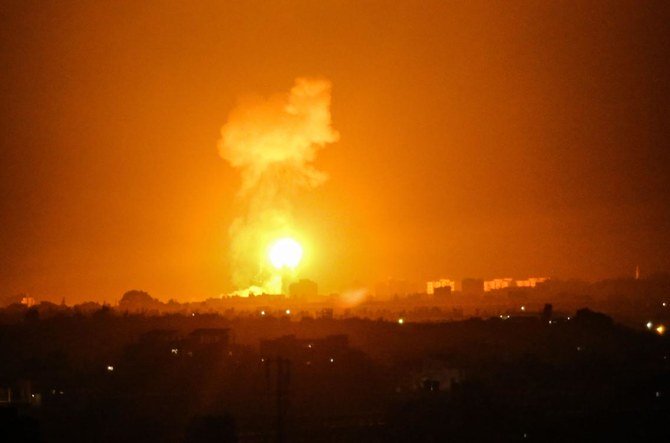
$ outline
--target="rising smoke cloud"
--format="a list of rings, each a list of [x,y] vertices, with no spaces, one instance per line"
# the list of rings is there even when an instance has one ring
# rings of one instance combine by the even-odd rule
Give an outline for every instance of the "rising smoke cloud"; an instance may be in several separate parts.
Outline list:
[[[327,179],[327,175],[314,167],[313,162],[321,148],[338,140],[339,134],[331,127],[331,83],[325,79],[297,78],[289,93],[276,95],[266,99],[255,97],[242,100],[230,114],[226,123],[221,130],[221,138],[218,145],[220,156],[241,172],[242,183],[238,193],[239,215],[230,226],[229,232],[231,239],[230,250],[233,282],[241,294],[252,292],[279,293],[282,289],[282,275],[268,265],[265,252],[270,242],[279,237],[292,235],[293,229],[292,209],[294,200],[299,191],[316,187]]]

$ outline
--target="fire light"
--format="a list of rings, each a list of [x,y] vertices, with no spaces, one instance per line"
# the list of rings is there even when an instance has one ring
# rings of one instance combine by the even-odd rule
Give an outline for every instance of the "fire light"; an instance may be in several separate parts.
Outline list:
[[[280,270],[286,268],[291,269],[295,269],[301,261],[303,253],[303,249],[297,241],[291,238],[283,238],[274,242],[270,247],[268,254],[270,261],[275,268]]]

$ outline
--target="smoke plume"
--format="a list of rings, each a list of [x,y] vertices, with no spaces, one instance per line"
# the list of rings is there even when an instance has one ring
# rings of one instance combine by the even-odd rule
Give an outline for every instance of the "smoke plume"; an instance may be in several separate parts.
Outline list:
[[[282,289],[282,275],[267,264],[266,251],[270,242],[279,237],[293,235],[292,204],[300,190],[313,188],[324,182],[328,176],[314,167],[312,163],[321,147],[338,140],[339,135],[331,126],[330,104],[331,100],[331,83],[324,79],[298,78],[288,94],[279,94],[266,99],[256,97],[242,100],[231,113],[221,131],[222,136],[218,145],[220,155],[240,172],[242,180],[241,187],[238,193],[239,215],[230,226],[232,278],[238,293],[279,293]]]

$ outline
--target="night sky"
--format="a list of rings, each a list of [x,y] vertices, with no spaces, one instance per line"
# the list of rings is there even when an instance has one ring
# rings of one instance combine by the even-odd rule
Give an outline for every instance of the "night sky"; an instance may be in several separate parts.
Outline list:
[[[332,81],[332,123],[341,138],[318,153],[316,166],[331,177],[325,184],[300,196],[294,210],[299,229],[309,238],[314,251],[300,273],[317,281],[325,294],[392,278],[420,281],[443,277],[546,277],[596,279],[632,275],[637,264],[643,275],[670,270],[670,4],[663,1],[598,2],[294,1],[135,1],[83,2],[22,0],[1,2],[0,16],[0,296],[26,292],[41,299],[115,301],[128,289],[144,289],[160,299],[197,300],[232,290],[227,250],[240,176],[216,151],[221,128],[241,95],[286,92],[298,76],[320,76]]]

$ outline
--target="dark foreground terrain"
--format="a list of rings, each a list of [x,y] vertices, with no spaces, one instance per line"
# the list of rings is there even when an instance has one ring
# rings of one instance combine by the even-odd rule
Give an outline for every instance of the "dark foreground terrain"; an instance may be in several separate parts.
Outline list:
[[[550,314],[434,323],[393,322],[356,319],[304,319],[297,321],[278,316],[231,318],[215,315],[129,315],[106,308],[87,316],[67,310],[46,318],[35,309],[24,311],[20,320],[0,324],[0,441],[93,442],[372,441],[670,441],[670,347],[666,338],[654,330],[633,330],[614,323],[608,316],[583,309],[568,318],[552,318]]]

